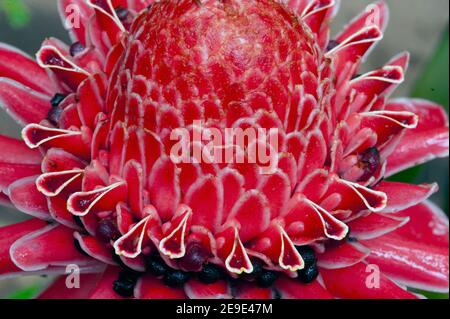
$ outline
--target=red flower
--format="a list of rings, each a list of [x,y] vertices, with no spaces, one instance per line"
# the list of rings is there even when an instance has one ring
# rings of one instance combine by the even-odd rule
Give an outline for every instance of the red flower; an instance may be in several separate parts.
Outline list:
[[[70,47],[53,38],[45,40],[35,62],[19,51],[6,45],[0,45],[0,105],[23,126],[23,141],[0,136],[0,184],[3,200],[35,218],[0,229],[0,274],[7,276],[34,273],[64,273],[66,265],[77,264],[82,270],[81,289],[68,290],[62,276],[42,294],[41,298],[185,298],[334,298],[415,298],[403,286],[435,291],[448,291],[448,220],[439,209],[425,200],[438,189],[436,185],[413,185],[384,181],[384,177],[448,153],[448,121],[442,108],[428,101],[408,99],[389,100],[390,93],[403,81],[409,54],[400,54],[378,70],[357,76],[361,61],[381,38],[388,14],[385,2],[376,3],[349,24],[334,40],[329,40],[329,22],[336,10],[336,0],[298,0],[294,1],[250,0],[204,1],[100,0],[60,0],[61,14],[73,23],[69,30],[74,42]],[[245,162],[221,163],[210,161],[179,163],[173,162],[171,133],[178,128],[186,128],[189,134],[229,128],[261,128],[278,130],[277,167],[272,174],[261,174],[262,163],[252,163],[247,147],[227,144],[243,153]],[[206,145],[190,143],[188,149]]]

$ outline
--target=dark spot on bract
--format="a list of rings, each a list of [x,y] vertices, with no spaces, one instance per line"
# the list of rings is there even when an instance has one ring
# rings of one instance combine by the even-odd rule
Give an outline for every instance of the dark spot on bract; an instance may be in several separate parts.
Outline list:
[[[104,243],[108,243],[112,240],[115,240],[119,238],[121,234],[120,233],[116,225],[112,220],[108,219],[102,219],[98,224],[96,230],[96,236],[100,241]]]
[[[374,175],[380,166],[381,162],[381,159],[379,151],[376,147],[372,147],[367,149],[363,152],[358,155],[358,157],[360,165],[359,165],[364,172],[358,181],[365,181],[369,179],[370,177]]]
[[[334,40],[330,40],[327,46],[326,50],[327,52],[332,50],[337,47],[340,43],[338,41]]]
[[[185,270],[190,271],[197,272],[201,270],[203,266],[207,261],[209,257],[209,253],[207,249],[204,248],[202,244],[196,243],[191,243],[187,246],[185,255],[179,262],[179,266]]]

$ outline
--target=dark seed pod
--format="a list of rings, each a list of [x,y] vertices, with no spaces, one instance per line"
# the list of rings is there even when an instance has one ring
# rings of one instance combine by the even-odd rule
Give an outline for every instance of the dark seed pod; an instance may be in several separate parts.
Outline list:
[[[169,268],[162,259],[159,255],[155,254],[152,255],[148,256],[145,261],[146,263],[146,268],[149,273],[157,277],[164,276]]]
[[[298,246],[300,247],[296,247],[297,251],[299,252],[303,259],[305,263],[305,268],[312,266],[316,264],[317,260],[314,249],[309,246]]]
[[[120,6],[115,9],[116,14],[120,21],[122,21],[126,20],[129,14],[129,10],[126,8],[120,7]]]
[[[139,274],[135,272],[123,271],[119,273],[119,278],[113,284],[113,290],[118,294],[123,297],[128,298],[133,296],[135,286],[139,277]]]
[[[50,100],[51,107],[47,115],[47,120],[52,124],[56,126],[57,126],[59,122],[63,111],[59,106],[66,96],[62,94],[58,93]]]
[[[189,280],[191,275],[189,273],[178,270],[175,270],[171,269],[167,271],[163,279],[164,283],[168,286],[174,288],[181,287]]]
[[[66,96],[60,93],[58,93],[54,95],[50,102],[52,107],[58,107],[61,103],[66,97]]]
[[[202,282],[207,284],[211,284],[216,282],[221,279],[224,275],[222,270],[219,266],[212,264],[208,264],[203,267],[203,268],[198,274],[198,279]]]
[[[72,57],[74,57],[79,54],[85,50],[85,48],[83,44],[79,42],[76,42],[71,45],[69,50]]]
[[[298,271],[298,279],[303,283],[309,283],[313,282],[318,276],[319,274],[318,267],[315,265],[311,265],[313,266],[306,267],[302,270]]]
[[[279,273],[274,271],[270,271],[264,270],[261,275],[260,275],[256,278],[256,282],[258,286],[263,288],[267,288],[271,287],[278,278],[279,277]]]

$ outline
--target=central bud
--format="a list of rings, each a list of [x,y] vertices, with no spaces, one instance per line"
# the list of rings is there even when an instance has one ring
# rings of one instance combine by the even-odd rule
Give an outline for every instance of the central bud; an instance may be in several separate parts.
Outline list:
[[[195,120],[200,120],[210,126],[230,127],[238,120],[261,110],[276,114],[282,124],[289,119],[289,107],[298,107],[298,86],[303,85],[305,93],[314,95],[314,75],[318,73],[318,63],[313,48],[314,42],[302,23],[277,2],[268,0],[251,0],[201,1],[184,0],[180,1],[165,1],[153,5],[134,22],[125,53],[116,74],[116,79],[110,93],[110,106],[117,109],[117,120],[124,120],[130,125],[138,125],[158,134],[167,129],[190,125]],[[288,123],[293,128],[296,123]]]
[[[286,222],[273,222],[286,204],[297,183],[293,157],[285,148],[286,133],[306,129],[311,123],[309,116],[319,104],[317,90],[322,58],[317,54],[315,41],[306,26],[277,2],[269,0],[251,0],[201,1],[184,0],[156,2],[134,20],[125,43],[119,44],[124,50],[120,61],[112,72],[108,93],[109,123],[109,174],[125,179],[128,186],[130,211],[138,221],[132,229],[115,243],[116,254],[134,259],[147,246],[155,246],[169,266],[191,271],[200,271],[214,260],[231,273],[239,274],[254,272],[254,263],[264,255],[266,263],[278,265],[279,270],[297,271],[304,268],[303,260],[283,227]],[[237,148],[245,160],[238,162],[198,161],[178,163],[173,161],[171,152],[175,143],[172,137],[174,130],[185,129],[188,136],[213,130],[224,133],[226,128],[276,129],[275,134],[281,145],[271,156],[281,156],[280,169],[276,167],[271,176],[262,176],[258,161],[251,163],[248,151],[251,141],[239,148],[236,142],[240,137],[227,142],[226,147]],[[260,253],[259,257],[249,255],[247,248],[253,244]],[[261,248],[257,238],[272,242],[272,247]],[[280,190],[280,197],[272,202],[274,186]],[[187,147],[193,149],[204,143],[193,140]],[[267,141],[257,136],[256,143]]]

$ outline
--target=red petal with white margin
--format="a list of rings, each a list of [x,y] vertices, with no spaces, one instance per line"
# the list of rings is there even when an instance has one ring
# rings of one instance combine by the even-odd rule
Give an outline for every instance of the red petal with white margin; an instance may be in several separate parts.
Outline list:
[[[373,269],[364,263],[360,263],[350,267],[333,270],[321,269],[320,273],[324,281],[325,286],[330,293],[339,298],[352,299],[416,299],[417,297],[399,286],[382,274],[379,274],[379,287],[370,285],[376,283],[376,279],[371,280],[371,276],[376,277]]]
[[[9,137],[0,135],[0,149],[2,150],[0,153],[0,162],[14,163],[29,164],[40,164],[42,160],[42,156],[38,150],[31,150],[23,141]]]
[[[49,226],[27,235],[19,239],[11,246],[10,253],[11,258],[16,265],[18,267],[25,271],[35,271],[44,269],[50,266],[64,266],[70,264],[76,264],[80,266],[88,264],[94,260],[82,254],[75,248],[73,236],[73,230],[60,225],[49,225]]]
[[[206,284],[201,282],[197,280],[190,280],[185,286],[185,292],[189,299],[231,299],[230,290],[227,281],[222,280],[212,284]]]
[[[153,276],[149,275],[143,275],[139,280],[135,288],[134,294],[136,298],[141,299],[185,299],[187,298],[183,290],[179,288],[171,288],[167,286],[160,280]]]
[[[346,25],[344,29],[336,38],[337,42],[341,42],[345,40],[349,37],[353,35],[360,30],[368,26],[368,23],[378,26],[380,30],[384,31],[387,25],[389,18],[389,10],[385,2],[386,1],[379,1],[376,3],[371,5],[347,25]]]
[[[333,296],[316,280],[309,284],[305,284],[301,283],[294,279],[286,277],[281,277],[275,284],[275,288],[280,292],[283,299],[333,299]]]
[[[190,189],[186,196],[185,201],[187,204],[193,211],[192,222],[193,225],[205,227],[212,231],[215,231],[222,221],[222,215],[224,199],[223,186],[221,182],[216,178],[210,175],[208,175],[196,182]]]
[[[315,170],[323,167],[326,160],[327,152],[327,148],[325,140],[321,132],[317,131],[309,135],[307,144],[305,150],[302,154],[300,158],[299,170],[298,174],[299,180],[311,173]]]
[[[318,255],[318,266],[322,268],[331,269],[335,269],[347,267],[354,265],[362,261],[370,254],[370,250],[363,246],[359,244],[347,243],[341,243],[343,244],[328,245],[324,253]]]
[[[352,236],[358,239],[364,240],[376,238],[382,236],[399,228],[403,226],[409,222],[409,217],[400,217],[396,215],[385,215],[378,213],[371,213],[370,215],[361,217],[347,223],[351,231],[351,236]]]
[[[0,162],[0,191],[7,187],[12,183],[19,179],[40,174],[41,173],[41,169],[40,165],[32,164],[17,164],[5,162]]]
[[[168,158],[161,157],[154,165],[149,178],[149,186],[148,186],[151,202],[157,209],[159,215],[163,221],[170,220],[173,216],[180,200],[181,194],[179,186],[179,177],[177,173],[176,167],[172,161]]]
[[[78,288],[69,289],[66,284],[67,276],[61,276],[56,279],[53,283],[42,292],[38,295],[37,299],[87,299],[96,285],[98,280],[100,279],[101,273],[96,273],[92,274],[80,274],[80,287]]]
[[[52,82],[46,72],[33,60],[21,51],[6,44],[0,43],[0,78],[8,78],[32,89],[48,95],[52,95],[56,93],[56,89],[52,84]]]
[[[37,190],[36,185],[36,176],[21,179],[15,182],[8,187],[7,193],[11,201],[17,209],[25,213],[30,215],[41,219],[48,220],[52,219],[49,211],[47,203],[47,199],[42,193]]]
[[[270,208],[271,214],[271,220],[280,215],[285,205],[289,199],[291,194],[291,186],[289,178],[285,173],[278,169],[274,174],[270,175],[263,181],[259,187],[259,190],[265,195],[268,200]]]
[[[46,222],[38,219],[32,219],[27,221],[18,223],[0,228],[0,274],[3,274],[13,272],[17,272],[19,269],[15,266],[10,257],[9,250],[11,245],[17,240],[23,236],[33,232],[46,226],[47,224]]]
[[[419,242],[424,244],[448,249],[449,245],[449,223],[448,218],[442,210],[438,206],[426,200],[425,202],[398,213],[396,215],[411,219],[405,227],[397,229],[395,232],[403,238],[413,241]]]
[[[116,265],[112,257],[111,249],[110,249],[103,243],[98,240],[94,237],[89,235],[83,235],[78,232],[74,232],[74,237],[77,241],[83,251],[93,258],[98,260],[106,264]]]
[[[118,295],[113,289],[113,283],[118,279],[121,269],[113,266],[106,267],[106,269],[101,278],[97,283],[97,284],[91,293],[88,299],[125,299]]]
[[[448,247],[444,248],[433,247],[422,243],[401,238],[400,236],[393,234],[388,235],[372,240],[361,242],[372,250],[367,262],[378,265],[383,272],[391,278],[405,285],[412,287],[430,291],[444,292],[448,292],[449,286],[449,256]]]
[[[389,101],[385,107],[386,110],[391,111],[401,112],[405,111],[408,112],[412,112],[419,117],[419,122],[417,127],[412,132],[424,131],[437,128],[448,127],[448,117],[443,107],[442,106],[427,100],[417,99],[400,98]]]
[[[32,90],[18,83],[8,79],[0,78],[0,106],[15,120],[22,125],[39,122],[47,117],[49,111],[51,106],[50,101],[50,97],[41,93]]]
[[[399,172],[418,165],[427,162],[436,158],[447,157],[449,153],[449,129],[445,127],[418,132],[407,132],[393,152],[387,159],[387,163],[386,176],[389,177]]]
[[[270,221],[270,208],[268,203],[266,197],[257,191],[253,190],[245,193],[234,206],[228,218],[228,222],[236,221],[241,226],[239,230],[239,236],[243,243],[262,233],[266,229],[268,228]]]
[[[438,185],[436,184],[419,185],[409,184],[394,182],[389,182],[383,181],[374,188],[374,190],[382,192],[386,194],[388,199],[387,201],[387,205],[383,212],[396,212],[410,207],[422,202],[438,191]]]

